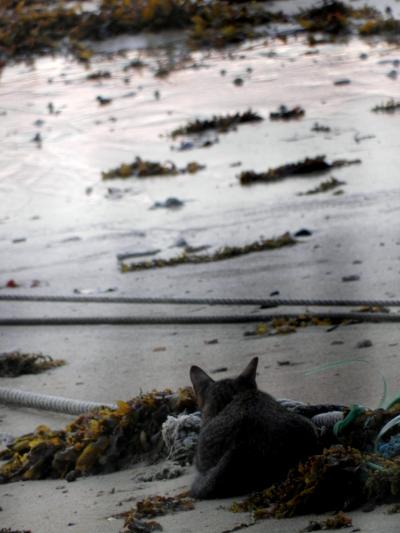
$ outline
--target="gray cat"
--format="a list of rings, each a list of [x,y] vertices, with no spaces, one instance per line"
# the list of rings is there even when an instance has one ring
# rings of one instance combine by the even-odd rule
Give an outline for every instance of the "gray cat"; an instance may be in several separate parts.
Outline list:
[[[258,358],[253,358],[241,374],[237,377],[216,382],[197,366],[191,366],[190,376],[199,406],[202,411],[202,424],[194,462],[198,472],[191,488],[191,494],[195,497],[204,499],[233,496],[264,488],[285,477],[289,469],[300,461],[318,450],[318,439],[315,426],[303,416],[289,412],[270,395],[258,390],[256,382],[256,373]]]

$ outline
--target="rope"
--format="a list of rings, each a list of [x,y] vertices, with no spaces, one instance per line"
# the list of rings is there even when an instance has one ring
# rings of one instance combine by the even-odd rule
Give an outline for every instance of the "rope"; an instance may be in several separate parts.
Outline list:
[[[84,296],[80,295],[70,296],[55,295],[57,296],[38,295],[0,294],[0,301],[29,302],[87,303],[146,304],[197,305],[255,305],[271,307],[284,306],[329,306],[333,307],[350,306],[400,307],[400,300],[343,300],[327,299],[323,300],[317,299],[286,299],[264,298],[184,298],[162,297],[134,297]]]
[[[113,409],[117,408],[117,404],[107,403],[101,403],[90,401],[84,401],[61,397],[36,393],[10,388],[0,387],[0,402],[13,405],[56,412],[71,415],[80,415],[99,408],[106,407]],[[319,427],[326,426],[333,426],[335,422],[342,420],[343,416],[343,411],[333,410],[338,406],[324,405],[313,406],[296,401],[283,399],[285,400],[278,400],[285,408],[297,412],[299,407],[303,407],[304,411],[303,415],[311,415],[313,411],[319,412],[310,419]]]
[[[71,399],[55,396],[39,394],[10,388],[0,387],[0,401],[9,404],[38,409],[46,410],[73,415],[77,415],[85,413],[89,411],[103,407],[109,407],[113,409],[117,408],[117,404],[111,404]]]
[[[133,316],[106,316],[102,317],[98,316],[78,317],[43,317],[39,318],[35,317],[19,318],[0,318],[0,326],[66,326],[70,325],[74,326],[99,325],[165,325],[188,324],[226,324],[262,322],[268,322],[274,319],[297,319],[303,315],[296,313],[289,313],[283,314],[279,314],[259,315],[255,314],[239,315],[224,315],[170,316],[147,316],[143,315]],[[351,321],[368,322],[400,322],[400,315],[391,315],[387,313],[334,312],[328,313],[308,313],[303,316],[308,319],[326,319],[335,322]]]

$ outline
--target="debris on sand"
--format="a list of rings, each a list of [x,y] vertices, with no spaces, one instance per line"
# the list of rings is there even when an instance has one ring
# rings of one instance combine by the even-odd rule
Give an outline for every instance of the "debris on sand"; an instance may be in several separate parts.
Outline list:
[[[333,325],[334,321],[329,318],[321,318],[309,316],[305,314],[293,318],[281,317],[273,318],[267,323],[259,323],[254,330],[245,332],[243,336],[262,336],[285,335],[296,332],[298,328],[304,328],[310,326],[319,326],[328,327]]]
[[[305,9],[300,11],[296,18],[303,28],[311,32],[323,32],[335,34],[341,33],[348,30],[349,24],[349,18],[353,13],[353,9],[340,1],[332,1],[309,9]]]
[[[332,130],[331,129],[329,126],[322,125],[317,122],[316,122],[311,129],[311,131],[315,132],[328,133]]]
[[[315,173],[321,173],[329,171],[334,168],[340,168],[342,167],[361,163],[361,159],[349,160],[342,159],[332,161],[332,163],[327,163],[325,154],[311,158],[307,158],[299,162],[286,164],[275,168],[272,168],[265,172],[258,173],[254,171],[244,171],[239,175],[240,183],[243,185],[249,185],[253,183],[260,182],[268,183],[278,181],[290,176],[303,175]]]
[[[391,99],[386,102],[378,105],[373,108],[372,109],[373,112],[378,112],[393,113],[397,111],[400,111],[400,101],[397,101],[393,99]]]
[[[195,162],[189,162],[184,168],[180,169],[172,162],[168,161],[164,163],[143,160],[139,157],[136,157],[135,161],[129,164],[123,163],[118,167],[102,173],[102,179],[107,180],[121,178],[139,177],[140,178],[158,176],[174,176],[179,174],[188,173],[193,174],[205,168],[205,166]]]
[[[290,19],[282,12],[270,12],[266,10],[264,6],[257,3],[239,1],[234,3],[232,0],[213,0],[208,2],[198,2],[196,13],[191,20],[192,24],[189,34],[189,43],[193,48],[210,47],[221,47],[231,44],[240,43],[248,39],[253,39],[266,33],[261,33],[258,28],[262,25],[266,25],[275,22],[286,23]]]
[[[0,531],[0,533],[32,533],[32,530],[16,530],[9,528],[1,528]]]
[[[112,99],[108,97],[104,97],[100,95],[99,94],[96,98],[100,106],[103,106],[111,104],[112,100]]]
[[[343,512],[339,512],[331,517],[326,518],[328,519],[318,521],[312,520],[309,523],[305,528],[300,531],[300,533],[305,533],[323,530],[335,530],[339,529],[352,527],[352,519]]]
[[[346,184],[346,182],[338,180],[337,178],[333,177],[331,177],[331,178],[325,181],[321,182],[318,186],[303,193],[299,193],[300,196],[305,195],[312,195],[316,194],[323,193],[336,189],[341,186]]]
[[[61,359],[54,359],[50,356],[46,356],[40,353],[22,353],[19,351],[0,353],[0,377],[15,377],[27,374],[37,374],[66,364],[65,360]]]
[[[287,232],[279,237],[270,239],[263,239],[244,246],[226,246],[217,250],[212,254],[208,254],[198,255],[185,251],[178,256],[167,259],[154,259],[147,261],[127,264],[122,262],[120,266],[122,272],[136,271],[140,270],[173,266],[184,264],[199,264],[213,262],[228,259],[255,252],[275,249],[290,245],[296,244],[297,241]]]
[[[174,496],[163,496],[157,495],[153,496],[149,496],[137,502],[135,506],[132,510],[116,515],[115,518],[125,518],[124,525],[121,533],[127,533],[143,531],[153,531],[162,530],[162,527],[156,522],[147,520],[153,518],[179,512],[193,510],[194,508],[194,500],[187,495],[189,494],[185,492]]]
[[[261,116],[251,110],[242,113],[238,112],[231,115],[219,116],[215,115],[210,119],[206,119],[202,120],[198,119],[190,122],[186,125],[173,130],[171,133],[172,138],[176,138],[178,136],[200,134],[210,130],[215,130],[220,133],[225,133],[234,130],[238,125],[246,123],[257,122],[263,120]]]
[[[386,37],[390,40],[391,38],[399,40],[398,39],[400,31],[400,20],[393,18],[388,18],[384,19],[381,17],[376,17],[375,19],[369,20],[362,25],[359,29],[359,33],[361,36],[365,36],[382,35]]]
[[[399,498],[400,485],[400,459],[388,460],[377,454],[370,454],[364,453],[357,449],[340,445],[334,445],[325,449],[321,454],[312,456],[305,462],[292,469],[285,480],[247,498],[242,502],[233,504],[232,511],[252,511],[256,519],[272,517],[277,518],[286,518],[302,514],[352,509],[372,501],[381,503],[393,501]]]
[[[112,77],[110,72],[108,71],[95,71],[97,72],[90,73],[85,77],[89,80],[95,81],[105,79],[109,79]]]
[[[293,119],[297,119],[302,118],[305,114],[304,109],[299,106],[295,106],[294,108],[290,109],[285,106],[286,105],[281,105],[277,112],[271,112],[269,116],[271,120],[283,120],[287,121]]]
[[[119,401],[117,409],[105,407],[86,413],[78,417],[63,430],[54,431],[44,425],[40,426],[33,432],[17,438],[0,453],[0,461],[6,461],[0,467],[0,483],[21,480],[50,479],[61,478],[72,481],[81,476],[115,471],[145,458],[160,456],[166,453],[160,432],[161,426],[168,416],[180,413],[184,411],[193,412],[197,410],[196,402],[191,388],[184,388],[173,394],[169,389],[161,392],[156,391],[138,396],[127,402]]]
[[[389,422],[397,419],[400,411],[398,403],[387,409],[368,410],[355,406],[346,410],[343,419],[336,423],[322,453],[315,455],[291,470],[285,480],[250,496],[241,502],[233,504],[232,511],[252,511],[256,519],[269,517],[282,518],[302,514],[354,509],[369,502],[374,504],[396,502],[400,501],[400,456],[397,448],[397,455],[387,458],[381,453],[375,451],[377,439],[383,427]],[[398,438],[398,427],[393,423],[390,431],[386,431],[382,444],[387,443],[391,444],[394,435]]]

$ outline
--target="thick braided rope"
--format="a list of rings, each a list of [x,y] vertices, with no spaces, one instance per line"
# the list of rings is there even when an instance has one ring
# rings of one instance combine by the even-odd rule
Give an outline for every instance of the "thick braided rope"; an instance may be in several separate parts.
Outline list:
[[[11,388],[0,387],[0,402],[20,406],[51,411],[73,415],[78,415],[96,409],[103,407],[117,408],[117,404],[111,404],[77,400],[60,397],[29,392]]]
[[[228,324],[243,323],[268,322],[274,319],[284,318],[285,319],[299,319],[299,313],[264,314],[260,315],[255,314],[239,315],[195,315],[176,316],[172,315],[168,316],[147,316],[143,315],[131,316],[98,316],[76,317],[45,317],[7,318],[0,318],[0,326],[78,326],[101,325],[140,325],[213,324]],[[333,322],[353,321],[366,322],[400,322],[400,315],[392,315],[388,313],[370,313],[354,312],[340,313],[330,312],[324,313],[307,313],[303,315],[309,319],[327,319]]]
[[[287,299],[265,298],[186,298],[164,297],[138,297],[93,296],[75,295],[71,296],[59,295],[31,295],[9,294],[0,294],[0,301],[29,302],[78,303],[148,304],[191,305],[260,305],[273,307],[280,306],[329,306],[333,307],[350,306],[396,307],[400,307],[400,300],[376,300],[368,299],[352,300],[344,299],[340,300],[330,299]]]

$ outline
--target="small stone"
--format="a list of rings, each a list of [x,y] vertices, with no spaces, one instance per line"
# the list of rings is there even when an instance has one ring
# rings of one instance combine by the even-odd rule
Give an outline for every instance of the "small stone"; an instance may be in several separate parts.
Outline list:
[[[299,230],[293,235],[296,237],[307,237],[312,235],[312,231],[309,230],[305,228],[303,228]]]
[[[356,346],[356,347],[361,349],[362,348],[368,348],[373,346],[372,340],[366,339],[365,340],[359,341]]]
[[[360,276],[358,275],[350,275],[348,276],[343,276],[342,279],[343,282],[349,282],[358,281],[360,280]]]
[[[347,85],[351,83],[351,80],[346,78],[344,79],[340,79],[335,81],[334,84],[336,86],[342,86]]]

